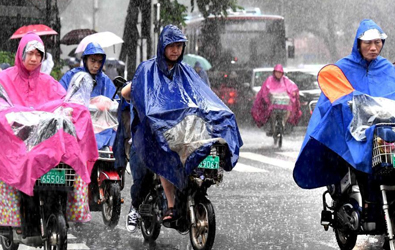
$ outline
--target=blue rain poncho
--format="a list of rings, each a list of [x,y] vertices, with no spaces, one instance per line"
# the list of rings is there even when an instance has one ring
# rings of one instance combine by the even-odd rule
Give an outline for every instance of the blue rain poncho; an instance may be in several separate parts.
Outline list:
[[[102,64],[98,72],[94,77],[94,79],[96,82],[93,89],[91,93],[91,98],[96,97],[101,95],[107,97],[111,99],[115,93],[116,89],[113,83],[109,77],[102,71],[106,59],[106,55],[104,51],[98,43],[93,42],[88,44],[82,55],[83,60],[86,56],[98,54],[103,55],[103,59]],[[100,149],[105,146],[112,146],[117,132],[113,129],[108,129],[96,134],[96,138],[98,149]],[[67,90],[69,86],[71,80],[76,73],[81,72],[85,72],[90,73],[85,63],[83,67],[75,68],[65,73],[59,81],[63,87]]]
[[[225,170],[230,171],[238,161],[239,150],[243,143],[237,126],[235,116],[230,110],[200,78],[191,67],[181,62],[182,55],[172,69],[168,69],[165,56],[165,47],[171,43],[180,42],[187,42],[186,38],[177,27],[168,24],[161,33],[156,57],[140,64],[132,80],[131,103],[135,110],[139,123],[133,127],[132,132],[133,145],[138,155],[145,163],[148,168],[169,180],[179,189],[183,189],[187,182],[187,177],[210,152],[211,145],[218,141],[224,140],[229,148],[230,156],[227,160]],[[135,115],[132,108],[131,117]]]
[[[293,172],[295,182],[302,188],[315,188],[336,183],[342,178],[350,166],[358,170],[369,174],[372,173],[372,142],[375,125],[371,126],[364,131],[365,139],[358,140],[350,133],[350,125],[354,117],[348,101],[359,101],[365,99],[359,96],[366,94],[366,98],[377,97],[385,97],[395,100],[395,70],[393,65],[386,59],[380,56],[370,62],[366,61],[358,51],[358,39],[368,30],[377,29],[380,33],[384,33],[380,27],[371,20],[365,19],[360,24],[354,42],[351,54],[335,63],[322,69],[318,76],[319,85],[323,91],[311,118],[302,147]],[[325,83],[338,77],[345,80],[333,81],[334,86],[341,87],[345,81],[351,87],[341,94],[329,92],[325,87]]]

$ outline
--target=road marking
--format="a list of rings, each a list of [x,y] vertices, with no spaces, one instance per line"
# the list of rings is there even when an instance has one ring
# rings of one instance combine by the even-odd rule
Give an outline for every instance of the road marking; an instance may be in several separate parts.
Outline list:
[[[90,249],[89,247],[82,243],[68,243],[67,245],[67,249],[70,250],[86,250]]]
[[[237,163],[235,167],[234,166],[233,171],[244,172],[269,172],[266,170],[254,167],[241,163]]]
[[[299,155],[299,151],[295,152],[277,152],[275,153],[281,155],[295,159],[297,159],[298,155]]]
[[[89,250],[90,248],[86,245],[83,243],[68,243],[67,245],[67,249],[70,250]],[[31,247],[21,244],[18,249],[19,250],[37,250],[37,248]],[[78,238],[71,234],[68,234],[67,236],[68,240],[74,240]],[[1,246],[0,249],[2,249]]]
[[[286,161],[279,159],[272,158],[264,156],[259,154],[248,152],[240,152],[240,157],[256,161],[271,165],[286,169],[292,170],[294,167],[295,162]]]

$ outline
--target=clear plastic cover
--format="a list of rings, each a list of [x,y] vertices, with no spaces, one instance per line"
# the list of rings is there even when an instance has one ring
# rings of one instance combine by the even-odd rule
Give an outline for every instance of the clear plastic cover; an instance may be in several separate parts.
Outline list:
[[[224,139],[218,138],[212,138],[209,134],[206,125],[205,121],[201,118],[195,115],[187,115],[182,121],[172,128],[168,130],[164,133],[167,142],[168,142],[170,149],[174,151],[178,154],[183,165],[184,165],[186,160],[190,155],[192,153],[203,145],[209,142],[214,141],[220,141],[221,143],[225,143]]]
[[[364,94],[359,95],[354,95],[351,105],[352,107],[353,118],[350,125],[350,131],[352,135],[357,141],[362,141],[367,139],[365,133],[366,129],[375,124],[380,123],[391,123],[395,122],[395,101],[391,99],[380,97],[374,97]]]
[[[0,85],[0,110],[6,109],[13,106],[13,105],[10,100],[7,93],[6,92],[1,84]]]
[[[89,106],[90,111],[95,133],[99,133],[102,131],[110,128],[116,130],[118,125],[117,114],[118,102],[107,97],[102,95],[91,98]]]
[[[72,102],[84,105],[84,106],[88,107],[90,102],[90,97],[93,87],[94,80],[92,78],[90,74],[81,71],[81,72],[76,73],[72,78],[69,85],[65,99],[65,102]]]
[[[54,135],[61,129],[71,135],[76,136],[76,130],[72,120],[72,115],[73,109],[70,107],[66,107],[60,106],[52,112],[34,110],[32,111],[23,111],[7,113],[5,116],[15,135],[19,137],[24,143],[29,151],[35,146]],[[81,72],[83,74],[77,73],[71,80],[66,96],[65,102],[71,102],[86,105],[90,99],[90,93],[92,89],[93,83],[92,77],[87,73]],[[7,94],[3,87],[0,84],[0,110],[6,109],[13,106],[9,99]]]

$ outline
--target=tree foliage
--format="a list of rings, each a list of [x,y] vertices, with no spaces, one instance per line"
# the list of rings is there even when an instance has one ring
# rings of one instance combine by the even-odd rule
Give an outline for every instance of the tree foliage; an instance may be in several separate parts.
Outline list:
[[[152,25],[151,21],[151,0],[130,0],[125,21],[125,25],[123,37],[124,42],[122,46],[119,59],[123,61],[127,61],[127,68],[128,74],[127,78],[131,79],[137,66],[136,63],[139,39],[146,39],[146,53],[149,57],[153,54],[150,33]],[[163,27],[168,24],[173,24],[179,26],[184,26],[186,17],[189,13],[187,7],[176,0],[158,0],[161,6],[159,26]],[[226,15],[226,10],[230,8],[234,11],[241,8],[241,7],[237,5],[237,0],[191,0],[191,6],[197,5],[199,10],[205,18],[212,14],[218,16]],[[142,20],[140,25],[138,22],[138,17],[140,12],[142,14]],[[195,9],[192,6],[190,13]],[[141,27],[140,33],[138,27]]]
[[[211,14],[215,15],[216,16],[226,16],[227,14],[227,10],[231,8],[234,12],[238,9],[242,9],[242,7],[238,5],[237,4],[237,0],[191,0],[191,7],[192,5],[191,12],[194,10],[195,1],[197,5],[199,12],[202,13],[203,17],[206,18]]]

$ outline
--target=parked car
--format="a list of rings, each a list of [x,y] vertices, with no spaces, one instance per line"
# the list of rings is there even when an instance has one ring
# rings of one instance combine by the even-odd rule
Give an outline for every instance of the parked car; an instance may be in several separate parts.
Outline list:
[[[309,104],[313,101],[317,101],[321,93],[321,90],[318,85],[317,78],[318,71],[309,69],[286,69],[286,76],[296,84],[298,85],[299,91],[300,100],[302,115],[301,119],[299,123],[301,125],[307,125],[310,119],[311,115]]]
[[[302,116],[299,125],[307,125],[309,120],[311,116],[309,104],[311,101],[318,100],[321,93],[317,80],[318,69],[308,69],[288,68],[284,68],[285,75],[297,85],[299,89],[300,100],[301,106]],[[250,87],[255,94],[256,95],[259,91],[261,87],[263,82],[273,73],[273,68],[257,68],[253,69]]]

